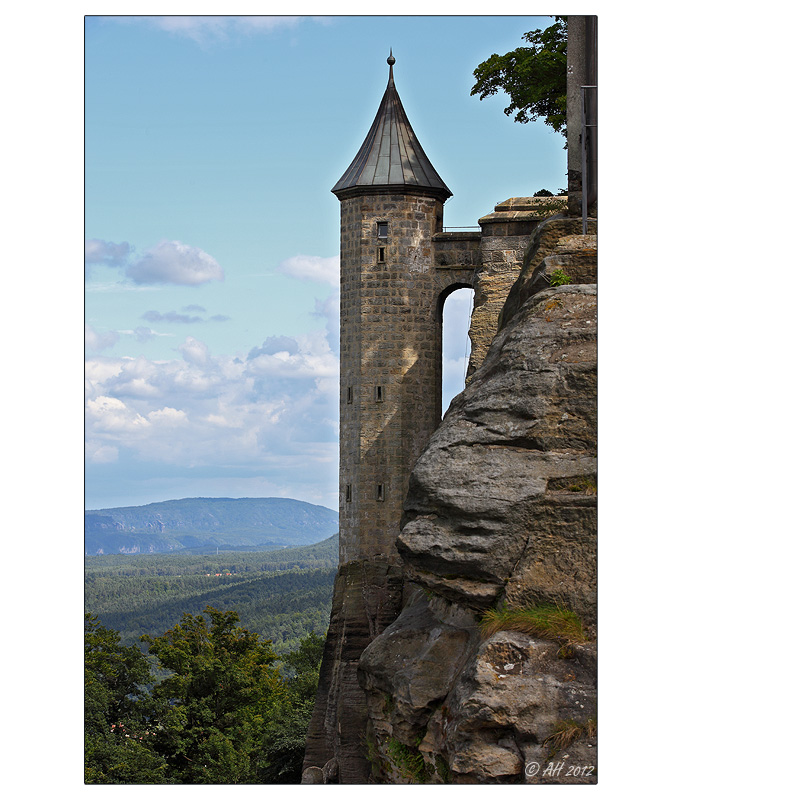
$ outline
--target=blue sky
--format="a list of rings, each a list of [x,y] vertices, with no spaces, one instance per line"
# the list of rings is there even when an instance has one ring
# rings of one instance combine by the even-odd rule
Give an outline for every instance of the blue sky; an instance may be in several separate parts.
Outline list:
[[[422,146],[454,194],[445,207],[445,226],[472,226],[499,201],[545,188],[555,191],[566,186],[563,138],[541,124],[519,125],[503,114],[505,95],[481,101],[470,95],[474,68],[493,53],[520,47],[523,32],[553,23],[549,17],[90,17],[86,18],[85,177],[86,289],[86,508],[132,505],[186,496],[286,496],[337,508],[338,460],[338,201],[329,191],[354,156],[374,116],[387,81],[386,57],[392,47],[397,88]],[[449,398],[462,387],[470,299],[461,294],[449,302],[445,333],[445,393]]]

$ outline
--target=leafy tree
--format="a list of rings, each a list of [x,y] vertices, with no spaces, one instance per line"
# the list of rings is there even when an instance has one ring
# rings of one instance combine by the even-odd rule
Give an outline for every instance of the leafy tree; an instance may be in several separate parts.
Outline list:
[[[271,644],[239,626],[238,614],[206,607],[203,615],[184,614],[180,623],[159,637],[142,636],[166,677],[153,688],[148,661],[136,646],[121,646],[119,632],[101,626],[96,616],[85,616],[86,704],[86,783],[136,783],[297,783],[300,779],[307,731],[313,707],[325,638],[312,633],[304,637],[296,650],[285,655],[279,671]]]
[[[544,30],[538,29],[524,34],[522,39],[530,43],[531,47],[520,47],[502,56],[495,54],[478,66],[474,73],[476,81],[471,91],[471,95],[479,94],[481,100],[502,90],[508,94],[511,102],[503,111],[507,116],[515,112],[514,120],[523,124],[541,117],[547,125],[566,136],[567,17],[555,16],[556,22]]]
[[[312,633],[302,640],[298,648],[281,659],[293,674],[285,681],[280,698],[265,729],[261,771],[262,779],[268,783],[300,783],[305,750],[306,738],[313,710],[325,638]]]
[[[156,747],[165,756],[174,776],[182,783],[252,783],[260,780],[256,769],[265,721],[272,714],[276,694],[280,693],[280,677],[273,663],[276,657],[269,641],[259,641],[259,636],[238,626],[238,614],[206,606],[204,615],[184,614],[180,623],[159,637],[142,636],[162,668],[172,673],[153,689],[154,696],[170,703],[156,738]]]
[[[121,646],[119,633],[101,625],[96,615],[86,614],[84,620],[85,684],[84,780],[88,784],[167,783],[167,762],[152,749],[152,727],[157,710],[146,690],[150,680],[150,671],[146,658],[138,648]]]

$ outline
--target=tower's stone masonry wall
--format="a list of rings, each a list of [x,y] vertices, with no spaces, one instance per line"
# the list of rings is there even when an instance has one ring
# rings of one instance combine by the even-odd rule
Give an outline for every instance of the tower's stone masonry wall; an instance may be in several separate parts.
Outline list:
[[[444,282],[434,267],[432,236],[441,225],[442,203],[432,197],[403,194],[362,196],[341,201],[341,346],[340,565],[359,559],[379,558],[391,561],[399,559],[394,547],[410,470],[440,420],[441,390],[441,329],[437,319],[439,297]],[[388,235],[384,240],[378,236],[378,222],[388,222]]]

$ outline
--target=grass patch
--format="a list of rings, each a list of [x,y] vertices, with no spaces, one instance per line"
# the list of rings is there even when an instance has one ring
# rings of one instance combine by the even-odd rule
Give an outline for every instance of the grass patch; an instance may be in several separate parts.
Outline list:
[[[579,492],[588,495],[597,495],[597,485],[595,480],[591,479],[583,479],[566,487],[570,492]]]
[[[553,287],[571,284],[572,282],[572,277],[559,268],[548,275],[549,286]]]
[[[584,723],[580,723],[572,719],[560,721],[556,724],[554,732],[543,740],[543,744],[550,744],[550,751],[547,758],[551,758],[557,753],[566,749],[577,740],[583,736],[590,738],[597,736],[597,724],[595,719],[591,718]]]
[[[429,776],[427,766],[422,755],[418,749],[411,747],[393,738],[388,741],[387,752],[393,766],[400,774],[404,778],[414,783],[428,783]]]
[[[451,772],[448,763],[444,757],[437,753],[435,756],[435,765],[436,773],[444,784],[449,784],[451,781]]]
[[[489,636],[501,630],[512,630],[559,642],[562,645],[558,655],[566,657],[570,655],[572,646],[586,641],[580,618],[574,612],[554,604],[544,603],[520,609],[489,609],[483,616],[479,623],[483,636]]]

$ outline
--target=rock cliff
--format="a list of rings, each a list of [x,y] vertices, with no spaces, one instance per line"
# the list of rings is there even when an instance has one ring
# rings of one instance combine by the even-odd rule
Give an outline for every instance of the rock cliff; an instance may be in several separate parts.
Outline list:
[[[594,783],[596,779],[596,345],[596,236],[579,236],[580,220],[556,216],[539,224],[532,237],[519,278],[512,288],[500,317],[500,327],[479,370],[455,400],[413,471],[397,548],[401,556],[406,599],[399,617],[365,648],[358,664],[358,680],[367,697],[367,751],[373,781],[395,783]],[[519,623],[542,610],[568,616],[577,626],[571,633]],[[572,277],[573,283],[550,287],[550,277],[556,269]],[[484,624],[492,614],[501,621],[492,629]]]

